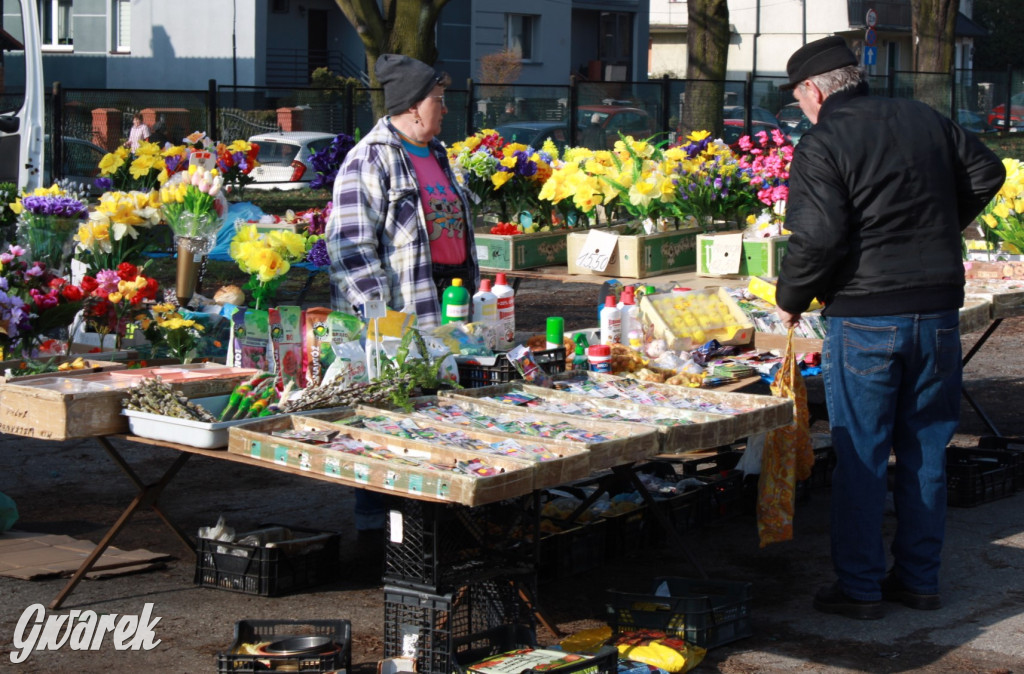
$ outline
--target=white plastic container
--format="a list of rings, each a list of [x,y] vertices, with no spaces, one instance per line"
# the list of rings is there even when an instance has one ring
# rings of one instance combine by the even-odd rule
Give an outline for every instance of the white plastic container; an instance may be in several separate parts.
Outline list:
[[[515,344],[515,290],[507,284],[506,275],[502,272],[498,272],[492,290],[496,298],[497,307],[498,333],[498,348],[504,350],[512,348]]]
[[[215,449],[226,448],[228,444],[228,431],[230,427],[267,419],[272,417],[259,417],[219,422],[203,422],[125,409],[122,413],[129,418],[129,427],[132,434],[142,437],[185,445],[205,449]],[[229,399],[228,395],[194,399],[192,402],[206,409],[216,416],[223,410]]]
[[[621,324],[620,331],[622,338],[621,342],[628,345],[628,337],[631,332],[641,330],[641,326],[639,316],[639,308],[636,303],[633,286],[626,286],[621,293],[621,298],[617,306],[620,311]]]
[[[492,324],[497,322],[497,297],[491,290],[491,283],[490,279],[482,279],[480,283],[480,288],[473,296],[473,320]]]
[[[615,297],[612,295],[607,295],[605,306],[600,313],[600,326],[601,344],[609,345],[621,342],[622,337],[621,326],[621,313],[616,305]]]

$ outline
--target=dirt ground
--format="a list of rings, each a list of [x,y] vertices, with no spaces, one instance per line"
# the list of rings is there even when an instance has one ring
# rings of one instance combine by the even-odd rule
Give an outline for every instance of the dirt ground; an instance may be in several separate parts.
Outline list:
[[[9,664],[14,626],[26,607],[37,602],[47,606],[65,584],[61,579],[23,581],[0,577],[0,670],[23,672],[215,671],[217,653],[231,645],[235,621],[246,619],[348,619],[352,625],[352,667],[357,674],[372,674],[384,652],[381,540],[356,536],[352,527],[353,491],[323,482],[196,456],[186,464],[159,501],[168,516],[190,534],[223,516],[239,531],[269,522],[337,531],[342,535],[342,572],[335,582],[299,594],[268,598],[193,586],[194,561],[153,512],[143,507],[114,541],[122,549],[142,548],[175,556],[163,569],[80,584],[62,608],[137,615],[148,601],[162,619],[155,630],[162,643],[151,652],[114,652],[109,642],[97,652],[61,651],[34,653],[24,665]],[[904,609],[884,622],[855,624],[814,614],[809,599],[818,586],[832,580],[828,551],[828,487],[818,486],[797,509],[794,541],[760,549],[753,515],[739,515],[686,536],[687,549],[712,578],[752,581],[754,636],[710,651],[697,670],[743,674],[755,672],[980,672],[995,674],[1024,671],[1024,647],[982,647],[976,635],[1024,613],[1021,495],[971,509],[951,509],[947,559],[962,577],[946,579],[959,597],[976,591],[971,583],[1006,584],[1006,591],[971,608],[969,596],[938,616],[919,616]],[[45,442],[0,435],[0,491],[16,499],[21,516],[17,529],[64,534],[97,542],[135,495],[135,488],[94,441]],[[686,556],[667,546],[642,547],[585,574],[540,585],[538,594],[544,613],[564,634],[605,624],[605,589],[648,592],[653,577],[695,575]],[[967,386],[1004,435],[1024,435],[1024,418],[1014,406],[1024,392],[1024,319],[1008,319],[970,363],[965,372]],[[519,296],[520,326],[524,331],[541,331],[546,315],[564,315],[568,330],[596,325],[597,285],[525,282]],[[147,482],[156,479],[176,455],[170,450],[120,443],[125,458]],[[989,431],[966,403],[955,444],[969,446]],[[951,622],[973,625],[972,637],[944,637],[932,631],[949,628]],[[1011,554],[995,544],[1000,537],[1014,541]],[[811,381],[811,397],[820,401],[820,382]],[[541,628],[540,643],[553,643],[554,635]],[[965,568],[992,575],[992,581],[975,578]],[[977,340],[978,334],[964,335],[965,350]],[[1024,625],[1017,628],[1018,644],[1024,644]],[[918,629],[913,620],[932,619]]]

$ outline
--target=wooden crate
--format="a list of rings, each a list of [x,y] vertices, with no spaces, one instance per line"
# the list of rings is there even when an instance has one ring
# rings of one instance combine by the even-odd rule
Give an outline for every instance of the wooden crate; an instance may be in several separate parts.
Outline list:
[[[432,463],[453,466],[456,462],[482,458],[479,453],[428,444],[341,426],[319,418],[300,416],[285,416],[230,428],[228,452],[294,467],[334,478],[344,483],[415,498],[477,506],[526,495],[534,491],[534,470],[524,462],[493,456],[486,456],[488,464],[500,468],[502,472],[488,477],[478,477],[433,469],[404,462],[400,456],[392,460],[353,455],[298,441],[274,436],[272,432],[289,429],[300,430],[330,430],[366,442],[373,442],[410,459],[428,460]]]
[[[567,261],[567,230],[511,235],[501,235],[491,234],[487,228],[475,231],[475,243],[479,264],[482,269],[517,270],[556,265],[565,265]]]
[[[18,375],[19,370],[23,370],[26,363],[25,359],[17,360],[0,361],[0,383],[10,382],[15,383],[21,383],[47,377],[94,373],[106,370],[120,370],[126,367],[126,363],[94,359],[86,359],[82,356],[86,365],[82,369]],[[54,358],[53,362],[58,365],[67,362],[71,362],[80,356],[63,356]],[[6,375],[7,371],[11,371],[11,376]]]
[[[140,379],[125,374],[143,373],[137,377],[156,374],[164,368],[145,368],[141,370],[109,370],[101,372],[52,377],[17,383],[8,382],[0,385],[0,432],[27,437],[60,441],[68,439],[128,433],[128,418],[121,414],[126,390]],[[229,394],[237,385],[254,375],[255,369],[225,368],[227,372],[220,376],[181,378],[168,380],[172,387],[190,398]],[[73,391],[61,390],[59,382],[68,380],[94,384],[93,390]]]
[[[593,275],[617,278],[639,278],[679,271],[693,271],[696,267],[697,255],[696,236],[703,231],[698,228],[667,231],[648,235],[620,235],[605,271],[598,272],[578,266],[577,259],[583,249],[589,231],[571,232],[567,237],[567,265],[569,274]]]
[[[1024,261],[997,261],[993,262],[975,261],[966,261],[964,265],[966,279],[993,279],[1024,280]]]

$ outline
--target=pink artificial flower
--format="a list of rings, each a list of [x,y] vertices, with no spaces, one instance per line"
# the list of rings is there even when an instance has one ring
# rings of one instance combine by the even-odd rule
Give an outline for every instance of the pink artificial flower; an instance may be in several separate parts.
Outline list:
[[[104,296],[112,292],[117,291],[120,278],[117,271],[107,269],[99,271],[96,275],[96,280],[98,284],[98,289]]]
[[[42,276],[45,272],[45,264],[37,261],[33,263],[33,266],[25,271],[25,275],[31,277],[38,277]]]
[[[22,247],[12,243],[9,247],[9,253],[16,257],[20,257],[26,254],[26,250]]]

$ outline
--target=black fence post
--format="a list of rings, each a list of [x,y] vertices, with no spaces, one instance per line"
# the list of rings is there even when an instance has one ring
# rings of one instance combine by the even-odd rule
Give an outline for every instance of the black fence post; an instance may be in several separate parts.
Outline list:
[[[467,78],[467,91],[465,111],[466,118],[465,127],[465,133],[466,137],[472,136],[475,132],[474,115],[475,84],[473,78]]]
[[[1004,132],[1010,132],[1011,128],[1010,122],[1011,112],[1011,103],[1013,80],[1013,74],[1012,65],[1008,64],[1007,66],[1006,87],[1006,92],[1004,102],[1004,114],[1003,118],[1004,122],[1003,129]]]
[[[50,144],[50,155],[49,159],[51,170],[51,183],[64,178],[63,151],[63,125],[64,111],[63,90],[59,81],[52,84],[52,102]]]
[[[578,97],[576,75],[571,75],[569,80],[568,103],[568,117],[567,121],[568,129],[568,145],[574,148],[577,144],[577,126],[576,121],[577,117]]]
[[[207,126],[208,130],[207,137],[215,140],[219,140],[218,127],[218,104],[216,79],[208,79],[207,109],[208,113]]]
[[[951,65],[950,70],[950,119],[956,122],[959,122],[957,113],[956,94],[957,85],[956,84],[956,72],[955,65]]]
[[[895,94],[895,64],[890,60],[887,79],[887,91],[888,97],[893,98]]]
[[[669,100],[671,93],[671,82],[668,74],[664,74],[662,78],[661,86],[662,90],[662,130],[667,133],[671,133],[670,124],[670,107]]]
[[[747,72],[745,77],[744,88],[744,97],[745,101],[744,108],[744,135],[751,135],[751,128],[753,88],[752,73]]]
[[[353,82],[347,82],[343,92],[345,112],[344,129],[346,134],[354,137],[355,127],[355,86]]]

